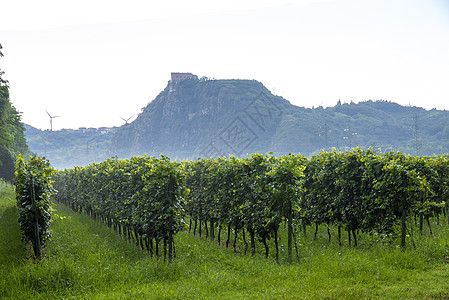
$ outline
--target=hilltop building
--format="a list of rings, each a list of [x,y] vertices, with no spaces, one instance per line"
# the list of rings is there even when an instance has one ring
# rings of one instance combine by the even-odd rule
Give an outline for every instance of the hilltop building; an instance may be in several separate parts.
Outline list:
[[[183,80],[190,79],[198,79],[198,76],[191,73],[184,73],[172,72],[171,75],[171,82],[175,83],[179,82]]]

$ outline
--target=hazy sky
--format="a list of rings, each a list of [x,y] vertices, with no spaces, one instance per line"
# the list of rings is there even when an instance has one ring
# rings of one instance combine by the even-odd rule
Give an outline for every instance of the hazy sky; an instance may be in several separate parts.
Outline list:
[[[0,39],[5,57],[0,60],[0,66],[10,83],[11,100],[19,111],[23,112],[23,121],[42,129],[49,129],[49,119],[45,111],[62,116],[54,120],[53,129],[87,127],[116,126],[124,123],[120,118],[134,117],[165,88],[171,72],[191,72],[198,75],[223,79],[257,79],[274,93],[299,106],[334,106],[339,98],[343,102],[383,99],[428,108],[449,109],[449,0],[249,0],[213,1],[199,0],[182,1],[94,0],[61,1],[57,0],[3,0],[1,4]]]

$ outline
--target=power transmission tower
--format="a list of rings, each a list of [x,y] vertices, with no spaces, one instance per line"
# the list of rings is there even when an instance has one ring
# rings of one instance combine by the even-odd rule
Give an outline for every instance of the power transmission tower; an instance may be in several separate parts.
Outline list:
[[[346,135],[342,138],[347,141],[347,147],[349,147],[349,149],[352,149],[353,146],[352,139],[353,136],[357,135],[357,133],[352,131],[350,127],[344,129],[344,131]]]
[[[325,142],[325,146],[324,151],[327,152],[328,150],[328,133],[330,133],[330,132],[327,122],[326,122],[322,125],[324,126],[320,126],[321,129],[323,129],[323,133],[321,134],[320,132],[320,136],[323,135],[324,135]]]
[[[415,155],[418,155],[418,130],[419,126],[418,121],[418,117],[416,113],[413,118],[414,118],[414,141]]]

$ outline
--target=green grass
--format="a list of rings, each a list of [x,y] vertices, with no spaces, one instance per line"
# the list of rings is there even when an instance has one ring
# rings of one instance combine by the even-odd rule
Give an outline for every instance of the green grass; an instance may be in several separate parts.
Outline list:
[[[316,241],[310,228],[307,237],[298,235],[299,260],[290,265],[285,262],[285,248],[281,254],[281,263],[275,263],[271,252],[269,260],[263,257],[261,244],[257,245],[257,253],[254,258],[240,252],[236,254],[214,242],[183,232],[176,236],[177,257],[172,264],[165,263],[162,258],[152,258],[125,240],[112,230],[84,215],[74,213],[62,205],[57,205],[57,218],[52,225],[53,237],[45,249],[47,258],[35,265],[28,259],[29,253],[21,243],[13,190],[0,185],[0,298],[11,299],[235,299],[449,299],[449,266],[447,262],[449,234],[449,226],[433,224],[434,236],[427,234],[422,238],[415,236],[416,251],[411,246],[404,252],[399,250],[396,239],[390,244],[383,244],[366,235],[360,235],[358,248],[350,248],[346,245],[339,247],[334,237],[328,244],[326,228],[321,228]],[[270,243],[270,252],[275,248]],[[238,247],[243,246],[241,239]]]

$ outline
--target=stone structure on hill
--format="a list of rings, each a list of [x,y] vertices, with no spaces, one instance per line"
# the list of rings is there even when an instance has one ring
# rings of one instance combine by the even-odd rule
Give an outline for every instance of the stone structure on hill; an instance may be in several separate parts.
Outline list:
[[[171,75],[171,82],[174,83],[180,82],[180,81],[188,79],[198,79],[198,76],[191,73],[184,73],[172,72]]]

